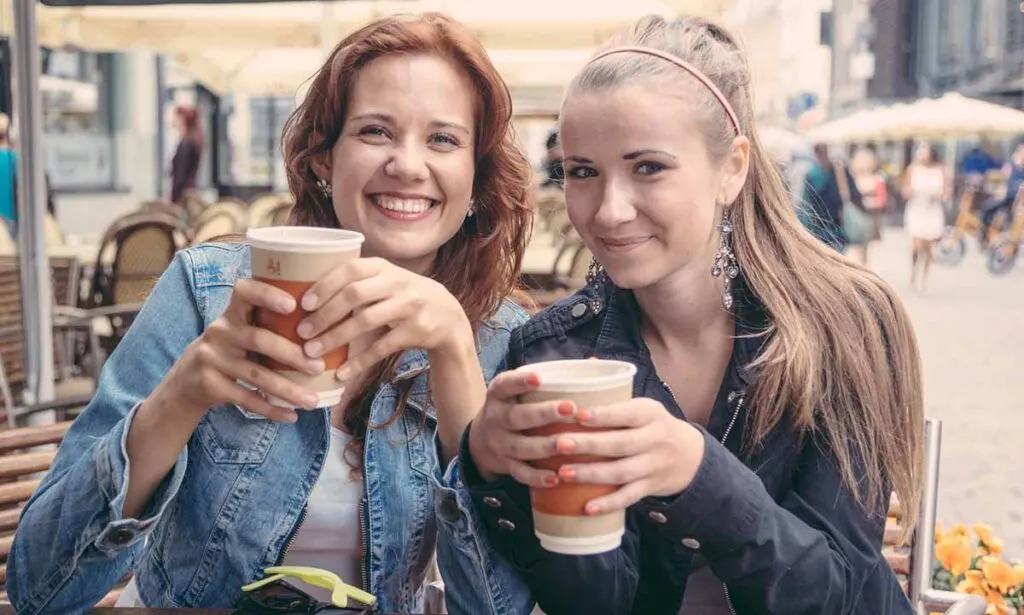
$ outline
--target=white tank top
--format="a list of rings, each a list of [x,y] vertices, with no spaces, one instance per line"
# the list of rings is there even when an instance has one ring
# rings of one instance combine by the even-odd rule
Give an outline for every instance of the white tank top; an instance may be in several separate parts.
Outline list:
[[[305,519],[295,535],[283,561],[283,565],[309,566],[332,571],[348,584],[362,587],[362,540],[359,515],[359,508],[363,493],[363,483],[345,461],[345,448],[352,438],[332,425],[329,449],[319,478],[309,496]],[[146,608],[139,595],[133,578],[115,606]],[[287,580],[321,601],[330,601],[330,592],[301,582],[296,579]]]

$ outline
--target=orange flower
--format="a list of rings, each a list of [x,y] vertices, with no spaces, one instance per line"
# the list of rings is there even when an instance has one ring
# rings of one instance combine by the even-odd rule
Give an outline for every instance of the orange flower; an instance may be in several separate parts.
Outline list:
[[[1015,570],[1006,562],[996,557],[988,556],[981,559],[979,563],[982,572],[988,585],[998,590],[1001,594],[1005,594],[1018,585],[1018,576]]]
[[[974,549],[970,539],[965,535],[953,535],[948,536],[943,542],[935,546],[935,556],[938,560],[954,577],[958,577],[966,572],[970,566]]]
[[[1002,615],[1008,611],[1008,607],[1003,596],[995,590],[988,590],[986,600],[988,604],[986,611],[986,615]]]
[[[1024,563],[1019,562],[1013,565],[1013,569],[1017,576],[1017,585],[1024,585]]]
[[[936,522],[935,527],[935,532],[934,541],[936,545],[941,542],[945,539],[945,535],[943,531],[941,522]]]
[[[992,542],[994,537],[993,529],[989,525],[981,523],[976,523],[973,527],[974,531],[982,543],[988,544]]]
[[[967,527],[963,524],[956,524],[951,528],[950,533],[951,535],[961,537],[969,537],[969,531]]]
[[[981,571],[972,569],[964,573],[964,579],[957,585],[956,590],[957,593],[977,595],[986,598],[988,589]]]

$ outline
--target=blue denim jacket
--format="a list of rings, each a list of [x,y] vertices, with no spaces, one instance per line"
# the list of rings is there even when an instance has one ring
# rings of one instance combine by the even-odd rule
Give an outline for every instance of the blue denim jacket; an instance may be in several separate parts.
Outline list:
[[[121,517],[129,476],[125,440],[133,414],[191,342],[224,311],[236,280],[250,275],[248,250],[243,244],[209,244],[181,252],[159,282],[135,322],[104,368],[96,397],[70,429],[50,471],[25,508],[8,562],[7,579],[9,596],[21,615],[83,613],[130,571],[134,571],[141,599],[153,607],[226,607],[237,601],[242,586],[262,576],[262,569],[281,561],[323,464],[329,443],[329,411],[301,412],[295,425],[273,422],[234,406],[218,406],[207,413],[139,519]],[[364,463],[365,583],[386,611],[418,612],[422,609],[424,576],[436,547],[451,614],[529,614],[534,602],[514,570],[489,548],[456,460],[443,469],[439,463],[436,441],[436,413],[429,400],[426,352],[410,350],[401,357],[396,383],[382,385],[372,405],[371,424],[384,424],[393,413],[400,388],[410,385],[409,410],[387,427],[367,433]],[[478,333],[479,359],[489,381],[503,361],[511,330],[526,319],[523,310],[507,302]]]

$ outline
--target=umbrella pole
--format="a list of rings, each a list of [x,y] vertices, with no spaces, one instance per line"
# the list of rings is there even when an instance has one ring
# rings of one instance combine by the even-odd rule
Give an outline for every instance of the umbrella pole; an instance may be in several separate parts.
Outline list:
[[[45,242],[46,191],[42,147],[42,104],[39,86],[40,60],[36,24],[36,2],[32,0],[15,0],[13,4],[12,79],[15,90],[13,111],[18,129],[18,234],[22,288],[25,368],[26,378],[25,403],[36,403],[53,400],[54,395],[54,368],[52,325],[52,297],[50,271]],[[52,421],[52,412],[50,417],[38,415],[31,417],[30,423]]]

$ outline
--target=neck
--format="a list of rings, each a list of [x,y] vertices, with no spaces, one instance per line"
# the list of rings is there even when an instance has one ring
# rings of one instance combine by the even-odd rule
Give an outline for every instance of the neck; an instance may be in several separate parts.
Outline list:
[[[716,339],[720,334],[731,335],[734,317],[723,306],[723,288],[721,278],[712,278],[709,266],[694,265],[677,272],[650,286],[635,291],[635,295],[644,315],[645,334],[653,336],[653,341],[662,345],[690,345],[701,344],[709,335]]]

